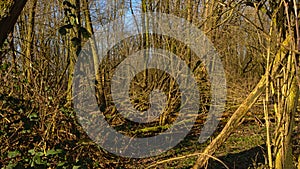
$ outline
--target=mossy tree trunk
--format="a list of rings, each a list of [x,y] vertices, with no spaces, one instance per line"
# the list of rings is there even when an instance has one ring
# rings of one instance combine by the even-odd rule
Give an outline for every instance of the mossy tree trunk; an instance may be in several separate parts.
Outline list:
[[[73,94],[72,90],[73,78],[76,61],[81,50],[81,42],[82,42],[81,38],[81,34],[80,30],[81,26],[81,18],[80,14],[81,14],[80,0],[71,0],[70,2],[75,5],[75,8],[72,8],[72,14],[74,14],[73,23],[71,23],[73,26],[73,30],[71,33],[71,38],[72,36],[71,43],[72,45],[68,60],[69,60],[68,78],[67,91],[67,105],[70,106],[71,106]]]
[[[26,45],[25,52],[25,60],[24,58],[25,63],[25,67],[26,77],[29,83],[31,82],[32,68],[33,60],[32,51],[34,36],[35,18],[35,11],[37,3],[37,0],[33,0],[32,3],[31,5],[30,3],[29,16],[28,18],[29,22],[27,28],[27,35],[25,45]]]

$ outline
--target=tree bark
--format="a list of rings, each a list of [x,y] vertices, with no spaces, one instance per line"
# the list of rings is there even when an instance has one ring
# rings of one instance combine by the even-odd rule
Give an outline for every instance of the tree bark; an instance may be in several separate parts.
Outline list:
[[[33,0],[32,4],[29,11],[29,20],[27,32],[25,57],[25,64],[26,76],[29,83],[31,82],[32,66],[32,48],[34,32],[35,20],[35,12],[37,1],[38,0]]]
[[[74,72],[76,61],[81,50],[81,44],[82,42],[80,30],[81,24],[81,18],[80,13],[81,15],[80,6],[80,0],[71,0],[70,2],[75,5],[76,8],[72,10],[72,13],[75,14],[76,18],[76,19],[73,31],[72,30],[71,37],[73,38],[77,38],[77,40],[76,44],[72,44],[71,53],[70,51],[69,60],[70,64],[69,65],[68,75],[67,94],[67,105],[65,106],[70,106],[72,105],[73,91],[72,93],[73,84],[73,80]]]
[[[105,111],[106,107],[106,101],[103,86],[104,85],[102,82],[99,68],[99,60],[96,43],[95,39],[94,35],[93,37],[94,32],[91,19],[91,15],[90,14],[88,0],[85,0],[81,2],[83,2],[84,12],[85,17],[86,27],[89,33],[92,35],[89,41],[91,47],[95,73],[96,85],[97,96],[99,103],[100,109],[103,113]],[[101,73],[105,73],[106,72],[102,72],[101,70]]]
[[[1,48],[3,44],[6,39],[7,39],[8,35],[14,27],[21,12],[26,4],[27,0],[14,0],[8,15],[0,20],[0,46]]]

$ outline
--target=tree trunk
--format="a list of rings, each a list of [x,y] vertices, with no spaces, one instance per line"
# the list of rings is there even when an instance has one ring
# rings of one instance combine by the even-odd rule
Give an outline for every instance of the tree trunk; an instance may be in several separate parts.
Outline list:
[[[99,60],[96,43],[94,36],[93,37],[94,31],[92,25],[92,23],[89,8],[88,0],[84,0],[83,3],[84,13],[85,17],[86,27],[88,31],[92,36],[89,41],[91,47],[95,73],[96,85],[97,96],[100,108],[101,111],[104,112],[106,107],[106,101],[104,93],[103,85],[105,85],[102,82],[99,70]],[[101,73],[106,73],[104,72],[103,72]]]
[[[72,10],[72,13],[75,14],[77,22],[76,20],[75,22],[74,29],[71,35],[73,41],[75,37],[76,38],[76,42],[72,41],[72,46],[71,51],[69,57],[69,62],[70,62],[69,66],[68,73],[67,96],[67,106],[71,106],[72,102],[73,93],[72,90],[73,78],[76,61],[81,50],[81,36],[80,29],[81,25],[80,14],[80,0],[71,0],[73,1],[69,1],[73,4],[75,4],[76,8],[75,10]]]
[[[32,66],[32,48],[34,36],[35,17],[35,12],[37,1],[38,0],[33,0],[33,1],[30,8],[29,12],[29,16],[28,20],[29,20],[27,32],[25,54],[25,66],[26,76],[29,83],[31,82]]]
[[[9,33],[10,33],[14,26],[17,21],[18,18],[21,13],[21,12],[26,4],[27,0],[14,0],[12,5],[9,11],[9,13],[6,17],[2,18],[1,17],[0,24],[0,46],[1,48],[4,42],[7,38]]]

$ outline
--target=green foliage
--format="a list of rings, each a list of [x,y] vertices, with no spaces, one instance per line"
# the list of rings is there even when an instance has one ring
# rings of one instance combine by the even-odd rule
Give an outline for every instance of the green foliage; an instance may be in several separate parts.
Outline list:
[[[7,156],[9,157],[7,158],[14,158],[19,155],[20,155],[20,152],[16,150],[14,151],[9,151]]]
[[[73,28],[73,25],[69,24],[62,26],[66,29],[70,29]]]
[[[4,62],[1,66],[0,64],[0,71],[2,72],[3,71],[7,71],[8,69],[11,65],[11,63],[7,62],[5,64]]]
[[[64,26],[63,26],[59,28],[59,33],[63,36],[65,36],[67,33],[67,31]]]
[[[63,150],[59,149],[56,150],[52,149],[50,151],[49,149],[46,153],[46,156],[59,154],[63,152]]]
[[[83,37],[87,39],[91,37],[91,35],[86,28],[82,27],[81,26],[79,30],[80,32],[83,36]]]
[[[63,36],[65,36],[67,33],[67,29],[69,29],[73,28],[73,25],[69,24],[62,26],[59,28],[59,33]]]
[[[81,41],[79,38],[75,37],[71,39],[72,44],[74,47],[80,45]]]
[[[39,168],[45,168],[52,165],[53,158],[57,158],[60,159],[58,164],[57,165],[58,167],[62,167],[66,165],[67,164],[64,158],[60,158],[61,153],[63,156],[63,150],[59,149],[51,149],[47,151],[45,153],[42,151],[36,151],[35,149],[31,149],[27,151],[29,152],[21,155],[20,151],[17,150],[13,151],[9,151],[7,154],[7,156],[10,160],[8,167],[7,165],[8,168],[18,166],[22,166],[29,163],[30,167]],[[14,158],[18,157],[22,159],[18,161]]]
[[[72,31],[76,34],[78,34],[78,36],[71,39],[72,44],[74,47],[79,46],[81,45],[82,41],[80,37],[82,36],[83,38],[87,39],[91,37],[91,33],[85,28],[80,25],[79,24],[79,19],[74,12],[75,12],[74,9],[76,9],[76,6],[68,1],[64,1],[63,4],[65,6],[64,9],[65,19],[64,21],[65,25],[61,26],[58,31],[61,34],[59,35],[65,36]],[[77,53],[81,52],[79,51],[75,52]],[[72,29],[75,28],[77,29]]]
[[[70,2],[66,0],[63,2],[63,5],[69,8],[77,9],[76,8],[76,6]]]

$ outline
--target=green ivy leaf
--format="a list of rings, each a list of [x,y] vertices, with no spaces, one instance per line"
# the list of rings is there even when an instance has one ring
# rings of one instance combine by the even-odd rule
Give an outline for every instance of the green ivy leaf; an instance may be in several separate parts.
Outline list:
[[[33,155],[35,154],[35,150],[34,149],[30,149],[29,151],[28,149],[28,154],[29,152],[32,156]]]
[[[66,8],[68,9],[66,9],[65,7],[64,12],[65,16],[67,16],[72,13],[71,9]]]
[[[87,39],[91,37],[91,35],[89,31],[85,28],[84,27],[80,27],[79,31],[83,36],[83,37]]]
[[[4,63],[0,66],[0,70],[9,70],[7,69],[11,66],[10,65],[9,63]]]
[[[63,150],[59,149],[56,150],[52,149],[50,151],[49,149],[46,153],[46,156],[50,155],[54,155],[59,154],[63,152]]]
[[[75,37],[71,39],[71,41],[73,45],[73,46],[77,46],[80,45],[81,41],[79,38]]]
[[[8,158],[13,158],[21,154],[20,153],[20,152],[16,150],[14,151],[9,151],[8,154]]]
[[[71,8],[76,9],[76,6],[70,2],[66,0],[63,2],[63,6],[64,5]]]
[[[38,153],[37,151],[36,156],[43,156],[45,154],[41,151],[39,152]]]
[[[73,28],[73,25],[69,24],[66,25],[62,27],[66,27],[64,28],[69,29]]]
[[[56,166],[60,167],[64,166],[66,162],[61,162]]]
[[[34,159],[34,162],[39,165],[44,165],[47,163],[40,158],[42,157],[36,154],[33,159]]]
[[[59,28],[59,33],[63,36],[65,36],[67,33],[67,31],[65,27],[63,26]]]
[[[29,115],[30,121],[33,121],[34,119],[38,119],[38,114],[35,112],[34,112]]]
[[[15,168],[18,164],[19,163],[15,162],[10,161],[9,164],[4,168],[7,169],[11,169]]]

